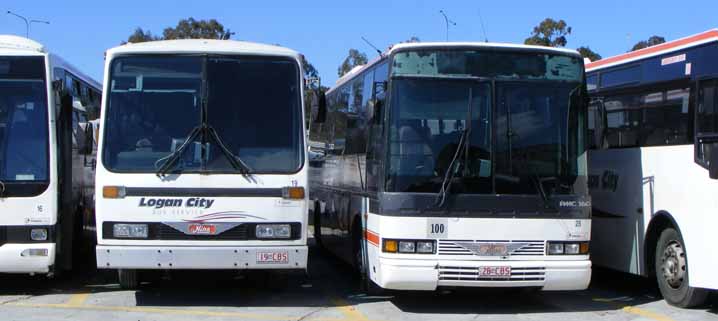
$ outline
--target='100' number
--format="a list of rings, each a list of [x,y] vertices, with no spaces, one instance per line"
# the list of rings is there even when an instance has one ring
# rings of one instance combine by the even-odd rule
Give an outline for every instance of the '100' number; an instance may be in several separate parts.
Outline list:
[[[445,228],[444,224],[431,224],[431,234],[442,234],[445,232]]]

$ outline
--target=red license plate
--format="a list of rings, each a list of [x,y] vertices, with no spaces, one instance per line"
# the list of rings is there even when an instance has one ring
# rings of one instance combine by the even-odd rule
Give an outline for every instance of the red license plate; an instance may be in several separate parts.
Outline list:
[[[194,235],[215,235],[217,230],[216,225],[210,224],[191,224],[188,228],[188,233]]]
[[[257,263],[262,264],[287,264],[289,260],[288,259],[288,254],[287,250],[282,252],[257,252]]]
[[[479,267],[478,271],[479,277],[489,277],[510,278],[511,276],[511,266],[486,266],[484,267]]]

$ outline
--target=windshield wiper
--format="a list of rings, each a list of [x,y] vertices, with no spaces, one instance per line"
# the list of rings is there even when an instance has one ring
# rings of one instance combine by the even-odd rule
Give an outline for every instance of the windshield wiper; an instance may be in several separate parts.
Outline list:
[[[204,126],[201,125],[194,128],[190,133],[186,140],[174,151],[168,155],[159,159],[155,163],[155,167],[160,161],[167,159],[159,168],[156,173],[157,176],[161,178],[166,176],[167,172],[175,165],[181,156],[182,152],[189,146],[191,142],[195,140],[198,135],[204,130]]]
[[[206,129],[209,133],[211,138],[214,139],[217,144],[222,152],[226,157],[231,165],[243,175],[247,175],[251,173],[251,170],[249,166],[241,160],[241,158],[233,153],[231,151],[224,143],[214,128],[209,124]]]
[[[458,172],[458,168],[454,170],[454,166],[457,160],[462,153],[461,152],[466,146],[465,142],[470,130],[465,128],[462,132],[458,144],[456,151],[452,160],[447,168],[444,178],[442,182],[440,191],[434,204],[435,207],[442,207],[445,202],[446,198],[451,186],[451,182],[455,176],[456,172]]]
[[[533,181],[537,189],[537,191],[542,200],[542,201],[544,208],[557,210],[556,209],[552,204],[552,200],[551,196],[547,193],[544,187],[540,177],[535,172],[531,171],[530,170],[530,174]]]

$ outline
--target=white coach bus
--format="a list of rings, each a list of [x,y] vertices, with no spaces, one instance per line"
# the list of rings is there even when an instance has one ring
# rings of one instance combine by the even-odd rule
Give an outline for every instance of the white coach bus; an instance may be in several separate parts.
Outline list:
[[[94,156],[93,127],[87,119],[94,117],[101,98],[100,84],[80,72],[33,40],[9,35],[0,35],[0,273],[53,273],[70,269],[73,262],[73,252],[80,248],[83,224],[92,221],[94,188]]]
[[[161,269],[306,269],[308,253],[305,230],[307,222],[306,183],[302,72],[298,53],[282,47],[226,40],[176,40],[123,45],[107,51],[97,175],[97,268],[118,270],[121,287],[132,288],[138,285],[138,270]]]
[[[635,274],[656,277],[662,294],[668,303],[683,307],[697,306],[705,302],[709,291],[718,289],[718,258],[715,247],[718,237],[713,228],[718,225],[718,153],[714,152],[718,141],[718,29],[587,64],[587,83],[592,98],[589,127],[594,137],[589,155],[590,188],[593,199],[593,231],[592,258],[595,264]]]
[[[438,287],[529,287],[545,290],[581,290],[589,284],[591,272],[588,243],[590,238],[590,200],[587,187],[586,152],[587,101],[583,61],[576,51],[530,46],[483,43],[420,43],[396,45],[375,61],[344,76],[313,108],[310,138],[318,155],[310,163],[310,189],[316,238],[323,247],[357,266],[368,289],[434,290]]]

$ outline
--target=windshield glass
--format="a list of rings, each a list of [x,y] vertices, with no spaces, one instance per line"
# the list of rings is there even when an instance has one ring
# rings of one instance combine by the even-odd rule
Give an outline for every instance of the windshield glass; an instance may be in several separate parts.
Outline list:
[[[538,194],[542,188],[548,194],[584,194],[586,181],[586,152],[585,148],[586,114],[585,91],[581,58],[534,52],[515,52],[456,50],[432,50],[398,52],[393,59],[389,113],[389,151],[386,181],[386,191],[439,193],[444,176],[451,178],[451,193],[472,194]],[[454,175],[445,175],[454,156],[464,128],[469,130],[467,145],[452,168]]]
[[[467,154],[460,155],[461,170],[457,175],[462,183],[452,187],[452,191],[462,193],[491,193],[490,116],[491,97],[489,84],[470,81],[407,78],[394,80],[392,84],[391,123],[389,134],[390,139],[389,170],[387,177],[387,190],[406,192],[438,192],[440,186],[459,145],[463,129],[469,129]]]
[[[47,110],[47,88],[45,84],[45,66],[43,57],[0,57],[0,181],[5,182],[48,181],[48,133]]]
[[[299,74],[295,61],[282,58],[230,56],[147,56],[116,57],[111,66],[111,85],[106,113],[106,135],[103,147],[103,162],[109,170],[131,172],[156,172],[172,152],[178,149],[194,129],[205,123],[216,132],[220,140],[232,154],[239,157],[254,173],[288,173],[297,171],[302,163],[301,116]],[[203,131],[184,149],[180,158],[171,171],[198,172],[239,172],[231,164],[215,138],[207,131]]]

